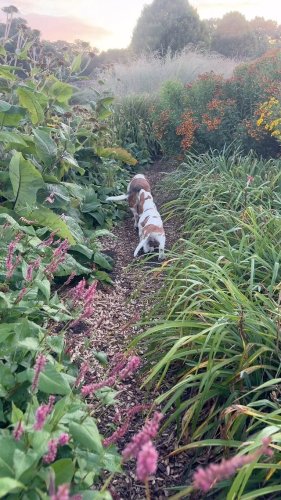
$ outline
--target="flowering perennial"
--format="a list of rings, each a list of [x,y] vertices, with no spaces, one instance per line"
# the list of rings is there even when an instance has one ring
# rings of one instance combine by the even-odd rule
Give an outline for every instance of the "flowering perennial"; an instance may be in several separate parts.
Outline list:
[[[36,360],[36,361],[34,369],[34,376],[31,390],[33,392],[37,389],[39,380],[39,376],[42,371],[43,371],[47,361],[47,359],[43,354],[39,354]]]
[[[210,464],[208,467],[204,468],[199,467],[193,476],[193,480],[194,488],[199,489],[205,492],[209,491],[218,482],[227,479],[235,473],[237,469],[256,460],[263,454],[268,456],[272,456],[273,452],[269,447],[272,438],[263,438],[262,445],[257,451],[247,455],[238,455],[228,460],[224,460],[219,464]]]

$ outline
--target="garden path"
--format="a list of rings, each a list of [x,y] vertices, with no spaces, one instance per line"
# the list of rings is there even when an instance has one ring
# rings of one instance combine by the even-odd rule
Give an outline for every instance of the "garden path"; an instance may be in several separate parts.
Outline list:
[[[138,241],[137,234],[133,227],[132,217],[128,214],[127,218],[118,225],[113,232],[117,239],[105,239],[103,251],[111,256],[116,263],[111,276],[113,280],[113,286],[102,286],[98,288],[95,300],[95,311],[92,319],[68,335],[68,348],[73,360],[80,364],[83,360],[89,362],[91,370],[86,379],[86,384],[98,382],[106,378],[106,372],[97,361],[93,351],[106,353],[109,362],[116,353],[126,352],[131,340],[143,330],[137,323],[153,305],[155,300],[155,292],[161,285],[161,273],[157,273],[159,266],[157,257],[148,263],[144,264],[141,257],[133,263],[133,253]],[[161,434],[155,443],[159,454],[159,463],[156,475],[150,482],[152,499],[164,499],[171,495],[169,488],[183,482],[184,457],[175,459],[167,455],[173,450],[176,438],[174,425]],[[120,412],[120,426],[123,422],[129,408],[139,404],[152,404],[158,393],[148,393],[141,385],[142,381],[141,374],[119,385],[118,404],[118,412]],[[145,498],[144,485],[135,479],[135,461],[130,461],[124,468],[124,473],[115,476],[110,485],[110,490],[114,499],[125,500],[131,499],[136,500]],[[168,200],[169,194],[160,188],[163,177],[175,168],[173,164],[160,161],[149,167],[145,174],[151,184],[155,201],[161,214],[161,207]],[[111,435],[116,426],[113,422],[116,417],[116,413],[113,407],[103,408],[101,412],[96,411],[99,429],[106,437]],[[127,435],[117,443],[120,452],[131,438],[141,427],[145,420],[146,412],[134,416]],[[176,221],[170,219],[165,225],[168,249],[177,238]],[[137,354],[142,358],[143,354],[139,348]],[[94,411],[96,404],[93,399],[92,403]]]

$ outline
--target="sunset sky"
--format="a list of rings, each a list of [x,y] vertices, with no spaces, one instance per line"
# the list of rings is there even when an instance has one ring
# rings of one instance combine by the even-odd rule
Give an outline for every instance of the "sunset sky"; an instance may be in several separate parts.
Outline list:
[[[102,50],[125,47],[129,44],[132,31],[144,5],[150,4],[153,0],[7,0],[0,0],[0,8],[12,4],[18,7],[22,17],[26,18],[30,26],[40,30],[43,38],[50,40],[64,39],[71,42],[78,38],[88,41],[94,46]],[[262,16],[268,19],[273,19],[281,23],[281,10],[278,6],[280,0],[223,0],[219,1],[211,0],[190,0],[190,4],[196,8],[201,18],[221,17],[227,12],[237,10],[250,19],[256,16]],[[1,12],[1,19],[5,18]]]

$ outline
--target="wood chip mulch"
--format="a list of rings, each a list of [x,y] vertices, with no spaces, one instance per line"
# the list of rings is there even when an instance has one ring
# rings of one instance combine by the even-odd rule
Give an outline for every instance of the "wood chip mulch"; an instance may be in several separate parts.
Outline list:
[[[79,365],[83,362],[88,362],[91,368],[84,383],[94,383],[102,381],[106,376],[106,371],[95,357],[95,352],[105,352],[109,362],[118,353],[126,352],[131,341],[146,328],[140,320],[144,318],[154,304],[155,293],[162,285],[160,274],[150,272],[159,266],[157,256],[148,262],[140,257],[134,261],[133,253],[138,241],[137,234],[133,227],[132,217],[128,212],[128,218],[121,222],[113,232],[116,238],[103,240],[104,251],[113,257],[115,264],[112,274],[113,286],[102,285],[98,288],[95,298],[95,308],[93,317],[67,334],[67,349],[71,356],[72,361]],[[186,464],[189,459],[187,454],[182,454],[176,457],[169,457],[169,453],[173,451],[177,444],[176,427],[172,424],[154,440],[159,454],[158,473],[150,480],[151,499],[164,499],[176,492],[175,487],[186,483],[185,473]],[[119,386],[117,414],[113,406],[103,407],[94,412],[100,431],[106,437],[112,434],[116,427],[116,417],[124,418],[129,408],[139,404],[152,405],[158,393],[141,388],[143,375],[141,370],[136,377],[126,380]],[[109,488],[114,499],[145,499],[144,485],[135,479],[135,460],[124,464],[123,473],[114,476]],[[161,161],[151,166],[145,174],[151,183],[155,201],[161,213],[161,207],[168,199],[168,194],[157,188],[164,176],[174,168],[172,164],[168,165]],[[143,412],[133,417],[128,434],[116,444],[120,452],[133,436],[143,426],[147,412]],[[170,220],[164,225],[167,239],[166,247],[170,249],[177,238],[178,221]],[[145,358],[141,348],[137,346],[137,354],[143,358],[143,365],[145,365]],[[96,403],[94,399],[88,403],[95,408]]]

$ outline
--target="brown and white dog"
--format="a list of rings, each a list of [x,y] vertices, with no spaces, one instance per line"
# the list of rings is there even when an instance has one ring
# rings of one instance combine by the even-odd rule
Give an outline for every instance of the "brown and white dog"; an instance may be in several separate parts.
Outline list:
[[[141,207],[138,206],[139,200],[138,195],[141,190],[144,190],[149,193],[151,192],[150,184],[149,183],[145,176],[141,174],[136,174],[133,178],[129,184],[127,190],[127,194],[116,196],[107,197],[105,201],[120,201],[128,199],[128,203],[130,208],[133,213],[134,219],[134,227],[137,228],[138,226],[138,222],[139,216],[142,212],[141,211]]]
[[[154,248],[159,248],[159,255],[158,259],[160,260],[164,258],[165,241],[165,234],[161,217],[153,200],[151,193],[142,189],[139,193],[138,198],[138,206],[141,211],[138,224],[140,241],[134,253],[134,257],[137,257],[139,251],[143,248],[144,253],[154,252]]]

